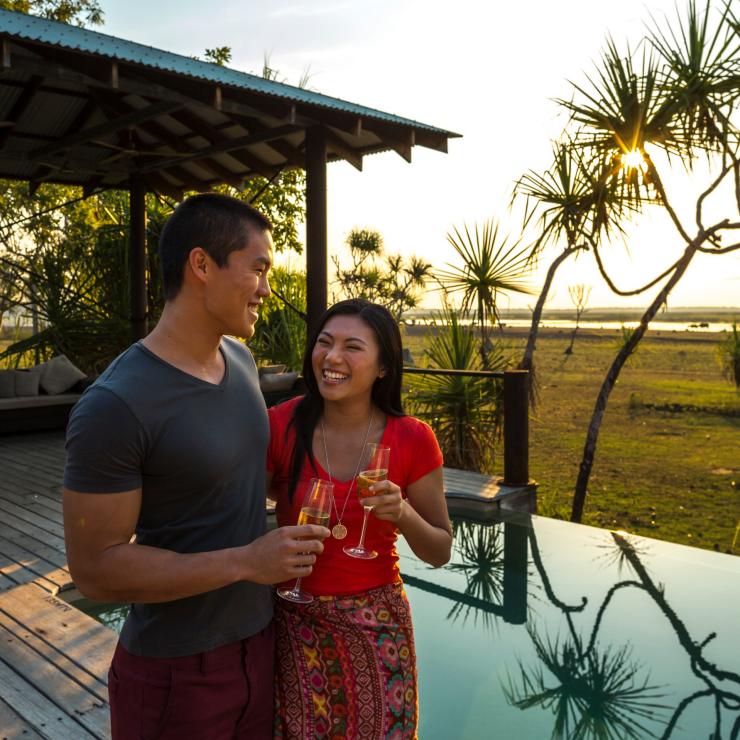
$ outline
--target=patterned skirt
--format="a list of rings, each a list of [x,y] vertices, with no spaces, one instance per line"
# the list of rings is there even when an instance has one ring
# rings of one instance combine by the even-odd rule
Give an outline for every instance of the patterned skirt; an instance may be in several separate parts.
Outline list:
[[[277,599],[275,618],[276,628],[275,737],[290,740],[324,739],[383,740],[412,740],[416,738],[418,708],[417,697],[416,664],[410,609],[402,584],[396,583],[351,596],[318,597],[309,605],[296,605]]]

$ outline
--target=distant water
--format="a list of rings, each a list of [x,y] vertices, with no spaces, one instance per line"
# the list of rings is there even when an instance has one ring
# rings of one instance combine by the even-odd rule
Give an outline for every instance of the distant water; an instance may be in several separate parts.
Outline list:
[[[650,322],[649,331],[674,332],[716,332],[731,331],[733,325],[729,322],[705,322],[700,324],[695,322],[663,321]],[[639,326],[639,321],[634,321],[582,320],[579,325],[579,329],[595,329],[618,330],[622,327],[633,328]],[[540,328],[561,329],[571,331],[575,326],[575,321],[564,319],[545,319],[540,322]],[[527,319],[507,319],[502,322],[504,328],[529,328],[531,322]],[[416,320],[416,325],[435,324],[435,319]],[[472,323],[470,319],[464,319],[460,322],[465,325]],[[441,323],[438,319],[436,323]]]

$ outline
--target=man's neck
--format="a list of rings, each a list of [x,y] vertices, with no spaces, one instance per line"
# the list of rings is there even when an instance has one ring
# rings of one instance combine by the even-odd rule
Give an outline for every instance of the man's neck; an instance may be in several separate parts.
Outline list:
[[[224,367],[223,359],[219,351],[222,335],[209,326],[204,325],[202,319],[180,302],[175,301],[166,303],[159,321],[154,329],[142,342],[146,348],[165,361],[186,372],[209,382],[219,382],[223,375]]]

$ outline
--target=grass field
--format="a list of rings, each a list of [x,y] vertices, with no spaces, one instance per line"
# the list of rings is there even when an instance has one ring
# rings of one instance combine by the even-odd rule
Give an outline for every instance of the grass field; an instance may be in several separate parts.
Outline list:
[[[740,515],[740,394],[724,379],[715,358],[717,335],[664,332],[647,335],[623,371],[611,396],[602,427],[583,519],[584,523],[730,553]],[[579,333],[572,356],[564,356],[570,333],[544,329],[539,341],[535,359],[540,385],[540,400],[530,419],[530,475],[539,482],[538,505],[541,515],[569,518],[573,490],[591,412],[604,375],[617,350],[620,332],[590,331]],[[525,332],[510,330],[504,337],[517,360],[525,343]],[[425,341],[422,336],[406,336],[405,341],[415,356],[421,356]],[[740,536],[733,552],[740,554]]]

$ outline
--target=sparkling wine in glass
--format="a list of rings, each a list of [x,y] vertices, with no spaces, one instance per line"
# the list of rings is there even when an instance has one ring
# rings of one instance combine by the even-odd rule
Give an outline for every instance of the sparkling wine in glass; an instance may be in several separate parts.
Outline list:
[[[331,510],[333,490],[333,484],[313,477],[310,482],[302,504],[298,519],[297,525],[315,524],[327,527]],[[293,587],[282,587],[277,590],[279,596],[291,602],[305,604],[313,601],[313,596],[300,588],[301,578],[298,577]]]
[[[368,443],[365,448],[364,459],[364,465],[357,478],[357,494],[364,511],[363,523],[359,543],[355,546],[345,546],[344,551],[347,555],[360,559],[372,559],[377,557],[377,552],[366,548],[364,543],[368,519],[372,506],[365,505],[364,500],[374,495],[374,492],[369,490],[370,486],[387,478],[390,448],[374,443]]]

